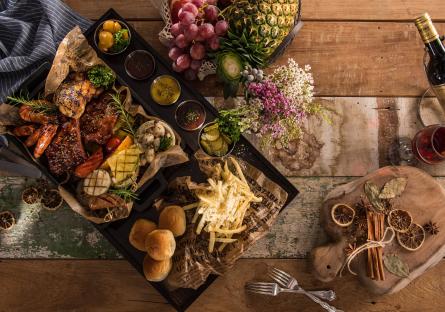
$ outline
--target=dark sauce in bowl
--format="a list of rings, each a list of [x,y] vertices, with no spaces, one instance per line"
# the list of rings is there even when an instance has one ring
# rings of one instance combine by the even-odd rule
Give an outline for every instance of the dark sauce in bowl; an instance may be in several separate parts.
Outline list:
[[[176,110],[175,115],[176,121],[181,128],[188,131],[193,131],[201,128],[205,121],[206,117],[206,113],[204,108],[202,104],[197,101],[190,100],[180,103]]]
[[[155,63],[153,55],[147,51],[143,50],[136,50],[128,55],[125,61],[125,68],[128,75],[132,78],[138,80],[143,80],[148,78],[154,73],[155,67]]]

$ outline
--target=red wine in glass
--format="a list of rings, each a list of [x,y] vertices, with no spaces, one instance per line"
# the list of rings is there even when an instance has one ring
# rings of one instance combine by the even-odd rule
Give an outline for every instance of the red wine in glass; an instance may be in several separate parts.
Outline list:
[[[421,161],[428,164],[437,164],[445,160],[445,126],[439,125],[432,125],[423,129],[416,134],[412,142],[412,147],[414,155]]]

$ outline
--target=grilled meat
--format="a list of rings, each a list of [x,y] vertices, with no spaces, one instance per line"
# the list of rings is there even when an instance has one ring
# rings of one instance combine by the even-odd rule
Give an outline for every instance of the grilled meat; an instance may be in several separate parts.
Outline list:
[[[12,133],[16,136],[20,137],[23,136],[29,136],[33,134],[36,130],[36,126],[31,124],[32,125],[27,125],[19,126],[13,129]]]
[[[22,120],[35,123],[44,124],[57,122],[57,116],[53,115],[48,115],[44,113],[40,112],[34,112],[31,106],[27,105],[22,105],[19,109],[19,116],[20,116]],[[50,106],[50,105],[54,105],[49,102],[45,100],[38,100],[45,103]]]
[[[124,207],[126,206],[125,200],[124,200],[120,197],[117,195],[109,193],[107,193],[97,196],[90,196],[88,199],[88,207],[92,210],[110,209]]]
[[[96,89],[92,83],[88,80],[83,80],[79,81],[73,81],[61,84],[55,93],[55,103],[58,107],[60,112],[66,116],[72,118],[78,119],[83,113],[85,109],[86,104],[91,100],[96,93]]]
[[[84,162],[87,157],[82,144],[79,125],[79,121],[76,119],[72,119],[72,120],[63,124],[55,139],[51,143],[46,150],[46,155],[48,160],[50,172],[58,176],[62,175],[63,173],[70,172],[78,165]]]
[[[28,147],[31,147],[35,145],[39,139],[39,138],[42,133],[42,131],[45,126],[43,125],[37,129],[26,139],[24,144]]]
[[[77,177],[84,178],[88,176],[89,174],[95,170],[102,164],[103,160],[103,155],[102,148],[100,148],[94,153],[84,162],[76,167],[74,173]]]
[[[86,107],[85,112],[80,119],[81,133],[85,143],[95,142],[101,145],[105,144],[113,136],[113,129],[119,117],[118,113],[112,104],[109,104],[110,97],[105,94],[93,101]]]
[[[41,131],[40,136],[36,144],[36,146],[34,150],[34,156],[35,158],[39,158],[44,152],[50,144],[52,140],[56,134],[58,127],[58,125],[48,124],[42,126],[42,130]]]

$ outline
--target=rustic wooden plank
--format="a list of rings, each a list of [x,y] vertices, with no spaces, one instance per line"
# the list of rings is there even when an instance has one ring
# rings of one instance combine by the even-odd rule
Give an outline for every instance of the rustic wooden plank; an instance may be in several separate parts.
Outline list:
[[[160,294],[146,282],[142,276],[125,261],[29,261],[25,260],[17,261],[2,261],[0,263],[0,270],[3,282],[8,282],[8,287],[1,287],[0,293],[2,297],[2,311],[132,311],[147,311],[147,306],[156,311],[174,311]]]
[[[438,0],[431,1],[425,0],[416,1],[414,0],[393,0],[389,2],[385,0],[375,0],[371,1],[363,0],[348,0],[336,1],[335,4],[328,0],[322,0],[308,1],[302,0],[303,6],[303,19],[308,20],[346,20],[365,21],[369,20],[402,21],[410,21],[424,12],[429,12],[435,20],[445,20],[445,2]]]
[[[330,0],[317,0],[307,1],[303,0],[303,7],[302,11],[304,20],[347,20],[366,21],[370,20],[401,21],[409,21],[423,12],[430,12],[436,20],[445,21],[445,2],[438,0],[431,1],[425,0],[416,1],[392,0],[390,6],[386,0],[376,0],[372,1],[360,0],[346,0],[336,1],[334,5]],[[130,3],[120,0],[103,1],[99,0],[65,0],[66,3],[82,15],[91,19],[96,19],[111,6],[126,18],[131,19],[160,19],[158,11],[153,5],[151,1],[137,0]]]
[[[422,65],[423,49],[421,40],[413,23],[373,22],[362,22],[358,23],[344,22],[307,22],[301,31],[283,55],[274,65],[283,65],[290,56],[300,64],[311,64],[316,86],[315,90],[318,96],[351,96],[407,97],[420,96],[428,85]],[[159,43],[157,33],[162,27],[162,22],[153,22],[140,21],[132,23],[140,34],[163,55],[167,56],[167,49]],[[214,77],[208,77],[204,83],[198,82],[192,83],[200,92],[207,96],[222,96],[221,85]],[[438,29],[445,34],[445,23],[437,23]]]
[[[161,18],[158,10],[150,0],[135,0],[130,2],[126,1],[118,0],[105,1],[101,0],[64,0],[64,2],[81,15],[90,19],[97,19],[106,12],[109,8],[113,8],[126,19],[149,19],[160,20]]]
[[[125,261],[100,261],[2,260],[0,263],[2,308],[6,311],[145,311],[173,312],[174,311],[158,293]],[[344,311],[376,312],[397,311],[413,312],[418,311],[441,311],[445,301],[443,294],[445,283],[445,263],[442,262],[411,283],[407,288],[396,294],[387,296],[377,296],[369,294],[351,274],[326,285],[317,281],[312,277],[309,263],[305,260],[268,260],[258,259],[252,260],[244,259],[239,261],[235,267],[223,277],[218,278],[188,310],[192,312],[205,311],[213,312],[230,311],[256,311],[295,311],[322,311],[321,308],[302,295],[282,294],[276,297],[263,296],[247,293],[243,289],[246,282],[253,280],[268,280],[266,273],[268,267],[277,267],[287,271],[297,278],[301,286],[307,289],[333,289],[339,298],[331,303]]]

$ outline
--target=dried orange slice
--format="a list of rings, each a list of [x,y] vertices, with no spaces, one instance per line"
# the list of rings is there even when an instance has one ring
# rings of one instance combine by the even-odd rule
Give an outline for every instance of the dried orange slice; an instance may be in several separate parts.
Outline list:
[[[15,218],[13,214],[9,211],[3,211],[1,212],[0,213],[0,229],[7,230],[11,228],[15,225]]]
[[[62,205],[64,201],[59,192],[57,189],[50,189],[42,198],[41,203],[42,205],[46,210],[53,211],[57,210]]]
[[[41,196],[38,189],[35,187],[29,187],[25,189],[24,189],[22,193],[22,199],[26,204],[30,205],[35,204],[39,202],[41,198]]]
[[[353,221],[356,213],[354,209],[351,207],[345,204],[337,204],[332,207],[331,212],[331,217],[335,224],[342,227],[346,227],[352,224]]]
[[[419,224],[412,223],[407,232],[403,233],[397,233],[397,239],[400,245],[407,250],[411,251],[415,251],[419,249],[423,244],[425,240],[425,232],[422,226],[418,225]]]
[[[390,212],[387,219],[389,226],[391,226],[396,232],[405,233],[408,231],[411,225],[413,220],[411,214],[408,212],[404,210],[399,209],[395,209]]]

